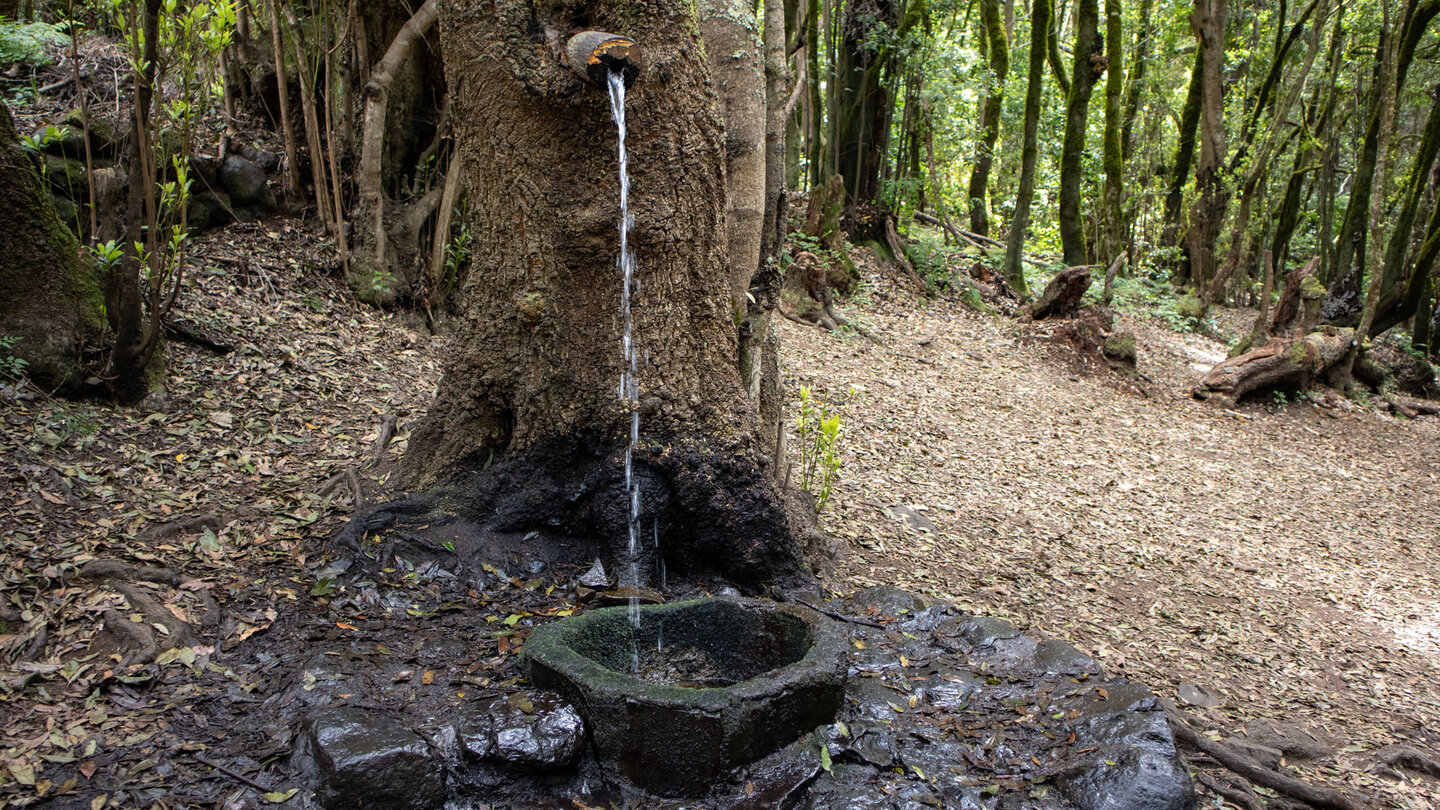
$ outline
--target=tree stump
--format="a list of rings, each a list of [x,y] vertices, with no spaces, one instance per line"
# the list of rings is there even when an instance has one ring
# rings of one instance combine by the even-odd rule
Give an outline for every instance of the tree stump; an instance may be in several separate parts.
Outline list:
[[[1041,296],[1031,305],[1029,314],[1030,320],[1040,320],[1052,317],[1071,317],[1079,310],[1082,297],[1090,285],[1091,271],[1087,264],[1068,268],[1057,274],[1047,286]]]

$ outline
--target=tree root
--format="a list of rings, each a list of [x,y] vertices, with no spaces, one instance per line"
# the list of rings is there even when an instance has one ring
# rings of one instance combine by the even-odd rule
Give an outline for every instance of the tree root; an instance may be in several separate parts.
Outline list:
[[[1329,810],[1360,810],[1364,805],[1356,802],[1343,793],[1331,789],[1314,786],[1262,766],[1249,757],[1228,746],[1210,740],[1191,727],[1185,717],[1172,709],[1166,712],[1170,720],[1173,734],[1177,742],[1214,760],[1225,768],[1257,785],[1265,787],[1314,807]]]
[[[136,622],[112,607],[104,612],[105,625],[132,643],[122,659],[123,666],[150,663],[161,650],[194,645],[198,642],[194,627],[136,583],[150,583],[178,589],[185,581],[180,574],[169,569],[150,566],[137,566],[117,560],[94,560],[79,571],[80,578],[97,582],[123,596],[133,610],[143,616],[144,622]],[[206,589],[193,591],[204,607],[204,612],[198,623],[203,627],[213,627],[219,623],[221,611],[217,603]],[[157,638],[155,634],[162,626],[163,638]]]
[[[1264,806],[1257,796],[1246,786],[1242,784],[1229,786],[1221,785],[1216,779],[1202,773],[1197,775],[1197,781],[1206,789],[1229,802],[1247,810],[1264,810]]]
[[[167,522],[148,526],[136,536],[136,542],[149,545],[208,527],[217,535],[224,527],[224,521],[215,514],[181,516]]]
[[[1440,780],[1440,763],[1415,749],[1407,746],[1393,746],[1382,750],[1379,756],[1379,761],[1395,770],[1403,769],[1413,771]]]

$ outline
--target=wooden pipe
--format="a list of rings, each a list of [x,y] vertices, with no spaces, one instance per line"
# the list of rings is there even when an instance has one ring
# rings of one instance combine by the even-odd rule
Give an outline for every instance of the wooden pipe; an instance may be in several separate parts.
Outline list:
[[[607,84],[609,74],[613,72],[620,73],[627,88],[631,85],[642,67],[640,52],[637,44],[630,38],[598,31],[585,31],[571,37],[567,42],[565,52],[568,66],[580,76],[602,87]]]

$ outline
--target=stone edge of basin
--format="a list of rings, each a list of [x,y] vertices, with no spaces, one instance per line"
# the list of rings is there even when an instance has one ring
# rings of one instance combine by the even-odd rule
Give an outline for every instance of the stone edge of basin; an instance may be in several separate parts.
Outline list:
[[[721,600],[742,610],[782,612],[802,620],[810,631],[811,647],[800,660],[727,687],[697,689],[645,682],[629,674],[613,671],[572,649],[568,643],[589,624],[603,619],[607,613],[626,611],[626,606],[597,610],[537,628],[527,641],[524,653],[532,685],[562,692],[584,715],[600,761],[616,768],[631,781],[661,795],[694,796],[704,792],[726,771],[769,754],[816,727],[832,721],[841,705],[846,672],[846,641],[833,622],[813,611],[786,603],[729,596],[660,605],[644,605],[639,609],[650,614],[676,612]],[[670,713],[683,715],[686,728],[671,728],[665,720]]]

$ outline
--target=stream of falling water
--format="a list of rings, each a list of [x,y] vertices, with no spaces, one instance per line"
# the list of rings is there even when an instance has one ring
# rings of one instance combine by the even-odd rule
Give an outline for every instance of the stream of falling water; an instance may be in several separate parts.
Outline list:
[[[640,538],[640,486],[633,472],[633,455],[639,440],[638,382],[638,358],[633,336],[632,313],[632,298],[638,286],[635,276],[636,257],[628,241],[633,222],[628,207],[629,186],[625,112],[625,86],[621,72],[611,71],[608,84],[613,119],[618,129],[618,158],[620,193],[620,250],[618,262],[623,278],[621,311],[623,320],[623,364],[618,394],[621,401],[630,411],[630,433],[624,456],[625,485],[629,503],[628,524],[628,562],[629,586],[636,588],[640,587],[639,566]],[[638,598],[632,594],[629,600],[629,616],[632,626],[638,630],[640,623]],[[632,650],[632,667],[638,670],[638,643]]]

